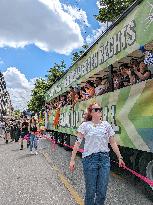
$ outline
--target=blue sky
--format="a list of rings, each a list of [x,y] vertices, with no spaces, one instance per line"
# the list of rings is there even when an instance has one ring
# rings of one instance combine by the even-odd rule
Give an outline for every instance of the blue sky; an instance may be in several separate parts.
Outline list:
[[[71,54],[68,55],[60,54],[56,52],[52,51],[46,52],[42,50],[34,45],[28,45],[23,48],[14,48],[8,47],[0,48],[0,58],[3,62],[0,66],[1,71],[4,72],[9,67],[16,67],[23,73],[24,73],[28,80],[32,78],[39,77],[44,77],[47,72],[47,71],[55,62],[59,62],[64,59],[68,68],[71,64],[71,60],[72,56]],[[98,13],[98,8],[96,4],[96,0],[88,0],[88,4],[87,5],[87,0],[79,0],[81,1],[73,0],[62,0],[61,3],[71,4],[72,5],[84,10],[86,12],[88,20],[90,26],[85,26],[85,27],[82,32],[82,35],[84,39],[96,29],[99,28],[99,24],[95,19],[94,15]],[[78,49],[74,49],[73,52],[76,50]]]
[[[60,63],[63,59],[68,67],[71,65],[72,53],[80,49],[83,44],[87,42],[90,44],[100,35],[103,28],[95,18],[94,15],[98,14],[98,8],[97,4],[98,0],[24,0],[20,2],[17,0],[12,1],[6,0],[1,3],[0,12],[0,69],[4,74],[6,81],[8,90],[10,93],[13,105],[16,109],[20,108],[24,109],[26,106],[31,94],[31,90],[33,87],[35,78],[41,77],[44,78],[48,70],[56,63]],[[8,15],[5,15],[6,11]],[[3,18],[4,14],[6,18]]]

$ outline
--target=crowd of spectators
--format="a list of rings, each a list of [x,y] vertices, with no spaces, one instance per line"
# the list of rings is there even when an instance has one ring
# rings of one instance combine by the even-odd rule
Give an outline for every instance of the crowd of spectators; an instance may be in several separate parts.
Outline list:
[[[72,110],[73,109],[76,103],[80,101],[86,100],[95,96],[101,95],[110,91],[109,81],[108,78],[97,77],[94,81],[90,81],[88,80],[83,87],[78,86],[76,87],[70,87],[70,90],[52,101],[53,102],[47,103],[46,102],[45,108],[47,112],[48,112],[53,109],[59,109],[64,106],[67,105],[71,105]],[[148,69],[147,64],[144,63],[144,61],[140,61],[140,62],[136,59],[132,58],[129,64],[128,63],[124,63],[120,65],[118,70],[113,70],[112,76],[113,82],[113,88],[114,90],[122,88],[142,81],[147,80],[151,78],[151,71]]]
[[[114,89],[118,89],[134,84],[142,81],[147,80],[151,78],[151,72],[148,68],[144,61],[139,62],[135,59],[131,59],[130,64],[126,63],[121,64],[118,71],[114,71],[113,74]]]

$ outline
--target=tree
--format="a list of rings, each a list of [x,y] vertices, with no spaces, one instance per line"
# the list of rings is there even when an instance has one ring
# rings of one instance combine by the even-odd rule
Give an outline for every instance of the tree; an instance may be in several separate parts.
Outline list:
[[[89,46],[86,44],[82,46],[81,50],[73,53],[72,54],[73,58],[72,56],[72,64],[76,62],[83,54],[84,52],[85,54],[85,52],[88,48]]]
[[[45,100],[45,93],[47,89],[47,83],[45,79],[40,79],[42,78],[36,80],[34,89],[32,91],[32,95],[31,95],[32,97],[29,103],[28,102],[28,107],[30,111],[37,112],[39,112],[42,108],[43,104],[44,106]]]
[[[46,74],[47,79],[43,79],[41,78],[36,80],[34,89],[32,91],[31,99],[28,104],[28,107],[30,111],[35,112],[40,112],[45,104],[45,94],[47,90],[51,87],[53,83],[63,75],[65,71],[64,70],[66,67],[66,63],[65,65],[64,61],[60,61],[62,62],[59,64],[55,63],[54,66],[49,69],[48,74],[47,76]]]
[[[103,23],[110,22],[112,22],[124,12],[135,0],[100,0],[100,6],[101,6],[99,10],[99,14],[95,16],[97,20]]]
[[[66,65],[64,61],[64,60],[59,64],[55,63],[54,66],[49,69],[48,74],[47,76],[46,74],[47,80],[47,88],[49,89],[55,81],[59,79],[65,72],[64,70],[66,69]]]
[[[14,110],[13,112],[13,116],[18,119],[20,118],[21,112],[19,109],[18,110]]]

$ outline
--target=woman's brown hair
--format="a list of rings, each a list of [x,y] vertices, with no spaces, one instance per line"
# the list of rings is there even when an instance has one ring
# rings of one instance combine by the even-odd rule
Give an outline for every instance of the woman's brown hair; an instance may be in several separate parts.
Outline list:
[[[91,121],[92,119],[91,113],[92,111],[92,106],[98,103],[93,103],[89,105],[87,109],[87,112],[85,113],[84,120],[87,121]]]

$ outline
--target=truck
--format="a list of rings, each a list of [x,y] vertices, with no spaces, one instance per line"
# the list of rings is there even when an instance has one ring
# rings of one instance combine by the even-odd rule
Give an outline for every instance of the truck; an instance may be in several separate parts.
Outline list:
[[[117,141],[125,161],[130,167],[142,175],[147,177],[153,181],[153,80],[152,78],[114,90],[113,77],[114,70],[117,74],[119,68],[122,63],[126,63],[130,64],[131,59],[135,59],[139,61],[146,58],[146,53],[149,53],[151,58],[153,50],[153,0],[138,0],[131,5],[93,44],[67,71],[58,81],[56,81],[46,93],[45,97],[46,103],[52,102],[53,104],[61,96],[70,90],[70,87],[83,87],[88,80],[93,81],[98,77],[101,77],[103,81],[108,79],[109,91],[101,95],[93,97],[83,101],[79,101],[74,105],[73,110],[71,105],[66,105],[56,109],[52,109],[48,112],[45,113],[45,122],[46,130],[52,134],[60,144],[66,144],[70,146],[74,145],[76,138],[78,126],[82,123],[86,109],[91,103],[96,102],[103,107],[103,119],[109,122],[115,131]],[[153,77],[153,65],[152,58],[148,64],[148,68],[151,72],[151,77]],[[150,190],[153,194],[153,187],[145,184],[146,188]],[[55,121],[58,115],[58,123],[55,127]],[[114,156],[111,151],[111,158],[114,159]]]

